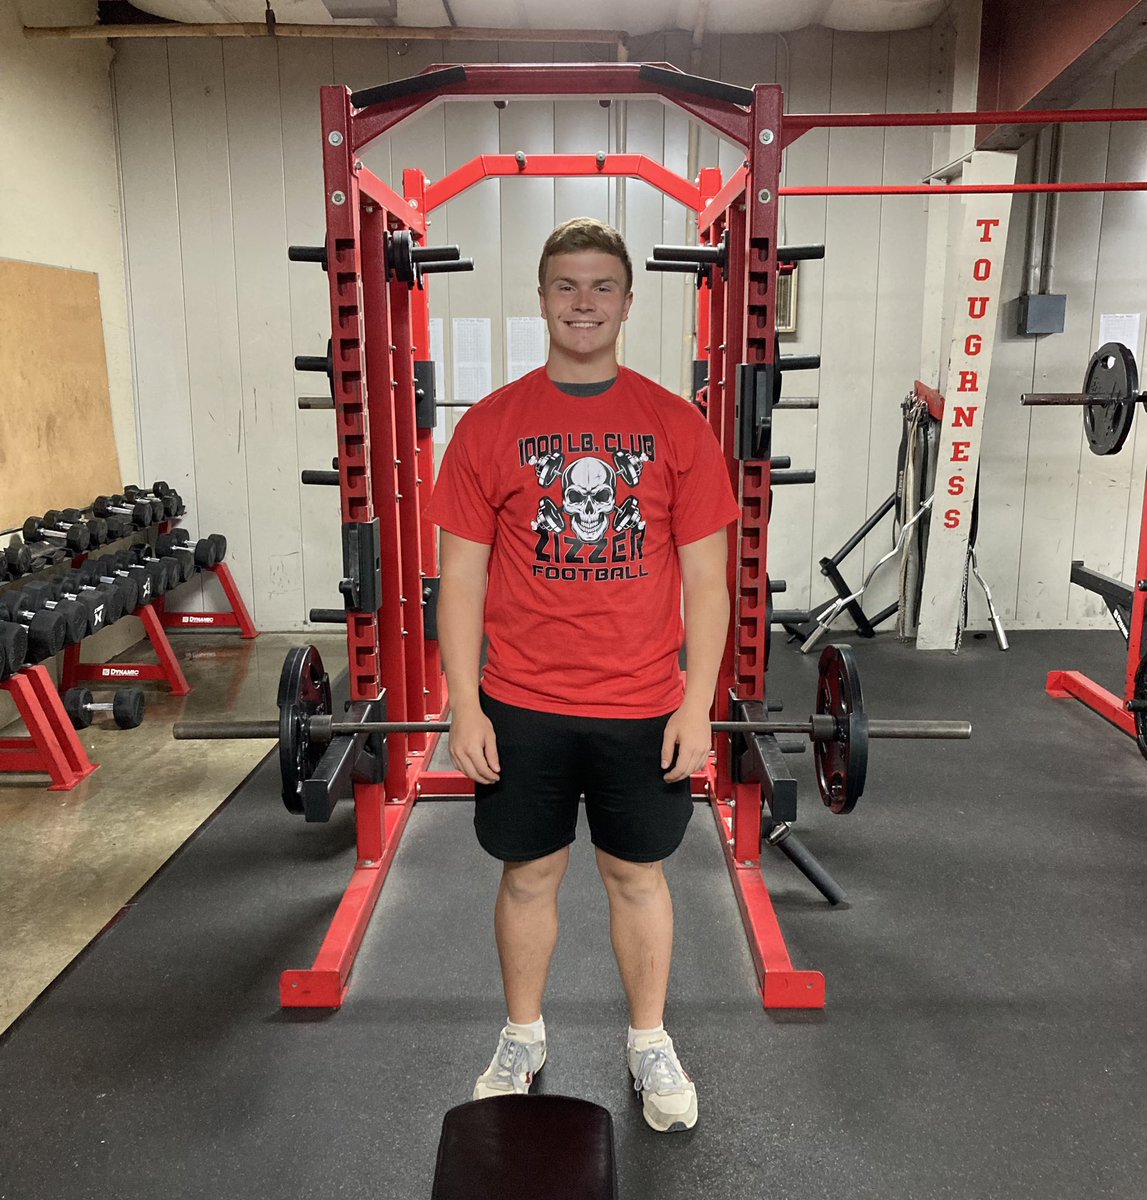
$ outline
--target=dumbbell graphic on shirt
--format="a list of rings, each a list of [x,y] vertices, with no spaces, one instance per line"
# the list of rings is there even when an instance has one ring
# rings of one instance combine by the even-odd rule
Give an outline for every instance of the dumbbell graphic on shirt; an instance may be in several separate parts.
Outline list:
[[[531,457],[528,462],[534,466],[540,486],[550,487],[560,474],[562,493],[561,507],[550,496],[540,500],[537,518],[531,524],[532,530],[564,531],[569,524],[582,543],[602,541],[610,524],[618,532],[645,525],[637,498],[632,495],[619,505],[617,501],[617,478],[619,474],[631,486],[636,486],[648,456],[619,451],[613,454],[616,469],[600,459],[589,457],[577,459],[563,470],[564,457],[559,451]]]

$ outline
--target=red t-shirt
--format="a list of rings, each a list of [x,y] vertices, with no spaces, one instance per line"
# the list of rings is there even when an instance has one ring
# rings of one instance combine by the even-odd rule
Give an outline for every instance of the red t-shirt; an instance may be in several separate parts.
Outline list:
[[[678,547],[716,533],[740,515],[720,446],[703,415],[693,405],[625,367],[608,391],[589,398],[566,395],[540,368],[485,398],[462,417],[446,450],[427,516],[453,535],[492,546],[485,609],[488,650],[482,685],[487,694],[505,703],[539,711],[593,717],[638,718],[665,714],[679,708],[683,695],[678,660],[683,634]]]

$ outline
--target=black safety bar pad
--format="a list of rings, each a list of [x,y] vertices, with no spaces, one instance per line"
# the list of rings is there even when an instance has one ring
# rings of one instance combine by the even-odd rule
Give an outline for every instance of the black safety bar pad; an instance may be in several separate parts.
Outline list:
[[[433,91],[449,85],[465,82],[466,78],[465,66],[457,65],[429,73],[405,78],[388,84],[380,85],[351,93],[350,99],[353,106],[360,110],[385,102],[428,91]]]
[[[782,246],[777,249],[777,262],[791,263],[797,261],[816,259],[823,259],[825,255],[825,245],[803,245],[799,246]]]
[[[696,76],[656,66],[646,64],[639,67],[639,78],[647,82],[657,84],[661,86],[731,103],[740,106],[751,107],[754,101],[754,91],[704,77]]]

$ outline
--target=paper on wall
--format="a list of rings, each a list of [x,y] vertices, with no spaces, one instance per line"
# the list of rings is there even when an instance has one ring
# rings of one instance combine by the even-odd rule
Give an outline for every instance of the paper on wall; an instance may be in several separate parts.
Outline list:
[[[429,318],[430,336],[430,354],[434,364],[436,396],[437,401],[447,401],[444,344],[444,318]],[[433,439],[436,444],[445,444],[452,424],[446,416],[453,410],[445,409],[437,410]]]
[[[506,321],[506,335],[508,370],[507,382],[513,382],[534,369],[543,365],[546,359],[546,323],[542,317],[508,317]]]
[[[1099,336],[1099,346],[1109,342],[1118,342],[1127,347],[1138,359],[1140,346],[1141,313],[1105,313],[1100,315]]]
[[[475,402],[482,399],[492,390],[491,371],[491,322],[489,318],[454,318],[453,323],[453,394],[451,399],[456,402]]]

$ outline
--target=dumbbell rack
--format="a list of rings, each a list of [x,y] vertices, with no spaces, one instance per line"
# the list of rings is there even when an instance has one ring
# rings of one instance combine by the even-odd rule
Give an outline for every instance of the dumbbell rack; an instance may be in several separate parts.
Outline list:
[[[64,708],[60,694],[44,666],[36,665],[24,669],[0,683],[0,689],[10,694],[28,731],[28,735],[0,739],[0,772],[47,772],[53,781],[47,790],[70,790],[98,768],[90,760]]]
[[[167,595],[157,597],[153,603],[160,625],[164,630],[173,629],[183,632],[198,632],[206,630],[237,628],[242,639],[251,639],[257,637],[258,633],[227,563],[221,562],[202,570],[215,575],[223,590],[230,606],[229,611],[198,612],[169,611],[166,605]]]

